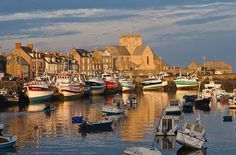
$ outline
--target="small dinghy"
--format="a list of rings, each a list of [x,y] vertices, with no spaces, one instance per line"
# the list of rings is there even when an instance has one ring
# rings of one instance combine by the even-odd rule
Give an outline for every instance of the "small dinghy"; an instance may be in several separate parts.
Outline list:
[[[46,107],[42,110],[45,112],[50,112],[55,110],[55,107],[53,106],[49,107]]]
[[[226,115],[224,116],[223,117],[223,122],[232,122],[233,121],[232,116],[233,115]]]
[[[123,155],[162,155],[162,154],[158,149],[154,148],[137,147],[136,147],[130,147],[126,148],[123,152]]]
[[[80,124],[84,122],[84,116],[82,115],[78,115],[80,116],[76,116],[72,117],[72,123],[76,123]]]
[[[112,105],[104,105],[102,108],[102,112],[107,114],[108,115],[115,115],[125,113],[124,103],[123,100],[119,94],[118,94],[113,98],[112,103]]]
[[[0,149],[5,148],[11,147],[15,146],[17,139],[18,141],[18,136],[0,136]]]
[[[102,120],[94,122],[90,122],[84,121],[84,122],[80,124],[80,129],[78,129],[82,132],[98,131],[105,131],[109,129],[112,129],[111,125],[113,124],[113,120],[111,119],[104,119],[106,120]]]

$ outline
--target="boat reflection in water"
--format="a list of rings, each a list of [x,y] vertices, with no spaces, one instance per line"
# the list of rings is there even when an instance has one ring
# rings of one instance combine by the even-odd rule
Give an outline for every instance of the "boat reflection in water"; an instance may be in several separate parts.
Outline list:
[[[164,108],[168,100],[168,94],[164,92],[145,91],[144,93],[139,96],[141,98],[138,105],[136,109],[128,110],[126,112],[126,118],[125,120],[120,127],[121,137],[122,141],[141,142],[145,139],[144,138],[145,133],[151,133],[153,134],[157,118],[158,117],[160,117],[162,109]]]
[[[87,98],[78,99],[73,101],[55,102],[55,111],[51,113],[50,117],[46,116],[42,110],[45,105],[45,102],[37,104],[31,104],[22,112],[18,112],[18,106],[9,108],[1,112],[1,116],[0,120],[5,124],[4,132],[19,135],[19,138],[17,150],[9,151],[10,152],[17,152],[17,154],[55,154],[55,150],[63,154],[79,154],[83,155],[88,154],[111,154],[116,155],[121,154],[122,151],[129,146],[143,146],[149,148],[150,144],[153,140],[154,132],[157,123],[163,110],[170,99],[175,98],[182,99],[182,97],[185,93],[180,94],[152,91],[146,91],[140,94],[137,94],[138,104],[135,109],[130,109],[126,108],[125,114],[122,115],[110,116],[114,121],[110,130],[87,133],[79,133],[79,128],[78,124],[73,124],[70,118],[83,114],[87,121],[94,122],[103,119],[102,107],[108,98],[112,100],[113,96],[91,96]],[[225,123],[219,126],[222,121],[222,110],[218,109],[216,104],[211,103],[210,106],[213,112],[207,113],[199,111],[202,120],[206,126],[209,137],[208,145],[212,147],[206,151],[210,154],[214,154],[217,150],[217,154],[234,154],[235,150],[235,126],[229,123]],[[179,154],[201,154],[205,154],[205,150],[193,151],[179,149],[180,145],[174,142],[175,141],[174,137],[160,137],[158,140],[158,149],[162,150],[164,154],[176,154],[177,149]],[[191,114],[183,114],[185,119],[195,119],[195,115]],[[229,113],[236,117],[236,111],[229,109]],[[123,100],[126,100],[129,94],[122,94]],[[221,131],[227,131],[223,135]],[[222,149],[222,144],[224,144],[224,149]]]
[[[160,150],[163,151],[173,151],[175,148],[175,142],[176,142],[175,138],[176,140],[175,136],[157,136],[157,142],[160,146]]]
[[[206,147],[201,149],[190,149],[182,146],[182,147],[179,148],[176,154],[179,155],[206,155],[206,152],[207,148]]]

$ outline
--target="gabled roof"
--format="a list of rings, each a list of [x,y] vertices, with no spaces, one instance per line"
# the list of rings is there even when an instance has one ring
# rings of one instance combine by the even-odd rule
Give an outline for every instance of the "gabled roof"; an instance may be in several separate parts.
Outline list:
[[[105,49],[111,53],[112,55],[116,55],[123,56],[121,55],[126,56],[130,56],[130,54],[125,46],[109,46],[105,48]]]
[[[188,68],[191,69],[196,69],[201,68],[201,65],[196,62],[198,61],[194,60],[190,63],[192,64],[189,64]]]
[[[137,46],[133,53],[133,55],[143,55],[143,54],[145,50],[148,46],[146,45],[139,45],[141,46]]]
[[[33,52],[33,50],[29,47],[25,46],[21,46],[21,49],[31,57],[33,57],[29,54]]]
[[[82,57],[87,57],[91,56],[91,52],[90,52],[85,49],[76,49],[76,52]]]

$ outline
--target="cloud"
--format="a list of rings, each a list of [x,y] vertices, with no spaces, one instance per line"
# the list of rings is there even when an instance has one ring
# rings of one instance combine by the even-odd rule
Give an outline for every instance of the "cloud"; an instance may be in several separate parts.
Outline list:
[[[132,32],[135,33],[141,33],[144,37],[144,42],[158,43],[158,45],[166,45],[172,42],[181,41],[197,38],[200,34],[214,32],[232,31],[235,30],[236,20],[236,3],[210,3],[212,4],[194,5],[172,6],[163,7],[158,9],[154,7],[141,9],[99,9],[95,8],[87,9],[64,9],[49,11],[22,12],[18,13],[4,15],[0,15],[0,23],[10,21],[27,20],[25,28],[22,28],[13,35],[10,35],[6,32],[0,40],[8,40],[20,38],[31,38],[43,40],[43,38],[47,39],[50,43],[46,46],[54,45],[54,41],[63,38],[60,42],[64,42],[61,44],[56,44],[56,46],[62,47],[67,47],[72,44],[80,44],[81,46],[88,47],[99,45],[104,46],[104,45],[118,43],[119,34]],[[85,20],[76,20],[79,18],[87,19]],[[34,24],[34,20],[38,20],[37,24]],[[58,19],[56,22],[52,19]],[[71,20],[67,20],[69,17]]]

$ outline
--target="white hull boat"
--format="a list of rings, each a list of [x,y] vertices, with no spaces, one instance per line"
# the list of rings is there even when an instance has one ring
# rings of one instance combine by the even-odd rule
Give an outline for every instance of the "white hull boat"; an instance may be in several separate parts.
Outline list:
[[[192,148],[195,149],[199,149],[203,148],[203,146],[206,141],[205,136],[204,138],[205,132],[205,130],[202,125],[198,122],[196,123],[186,122],[181,130],[178,130],[177,136],[176,139],[177,142],[186,147]]]
[[[35,102],[48,100],[49,99],[53,96],[54,92],[54,91],[48,84],[36,81],[37,82],[33,82],[28,84],[24,87],[26,89],[26,93],[30,101],[31,102]]]
[[[108,115],[111,114],[109,115],[117,114],[121,114],[125,112],[125,108],[121,107],[121,108],[109,105],[105,105],[107,106],[102,107],[102,112],[108,114]]]
[[[123,151],[123,155],[162,155],[162,153],[158,150],[156,148],[152,148],[138,147],[129,147],[127,148]]]

